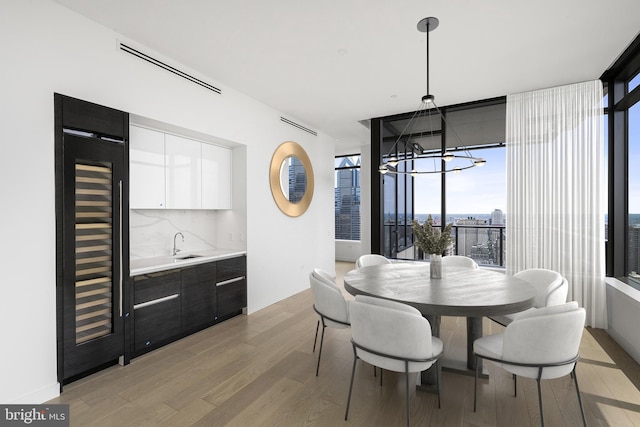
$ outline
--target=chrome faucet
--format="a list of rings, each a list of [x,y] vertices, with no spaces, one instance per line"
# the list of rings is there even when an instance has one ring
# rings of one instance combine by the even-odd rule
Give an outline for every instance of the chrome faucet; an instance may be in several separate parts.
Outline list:
[[[181,232],[177,232],[174,236],[173,243],[173,247],[172,256],[175,256],[181,250],[176,248],[176,238],[179,234],[182,238],[183,243],[184,241],[184,236]]]

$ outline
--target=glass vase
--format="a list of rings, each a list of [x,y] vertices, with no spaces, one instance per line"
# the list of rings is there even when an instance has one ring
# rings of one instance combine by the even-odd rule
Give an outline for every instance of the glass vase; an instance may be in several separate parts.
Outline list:
[[[429,258],[430,262],[430,278],[435,279],[442,279],[442,254],[430,254]]]

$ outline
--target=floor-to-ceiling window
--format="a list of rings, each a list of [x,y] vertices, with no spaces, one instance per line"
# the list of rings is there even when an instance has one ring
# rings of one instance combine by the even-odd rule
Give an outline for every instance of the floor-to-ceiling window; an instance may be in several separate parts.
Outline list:
[[[608,173],[608,211],[607,275],[617,277],[640,289],[640,71],[640,37],[638,37],[601,78],[607,87],[607,99]]]
[[[381,163],[392,157],[411,160],[398,163],[393,172],[379,174],[375,166],[372,175],[373,203],[371,212],[382,211],[372,215],[372,250],[393,258],[415,259],[424,256],[413,247],[413,237],[409,223],[412,218],[422,223],[431,215],[436,225],[453,223],[454,253],[470,256],[482,265],[504,265],[504,229],[506,218],[505,153],[504,144],[505,120],[505,98],[498,98],[474,103],[440,108],[443,118],[434,111],[424,116],[414,116],[414,112],[372,120],[372,156],[373,162]],[[433,155],[445,152],[463,156],[467,155],[487,159],[486,165],[465,170],[458,173],[440,171],[452,168]],[[411,170],[432,172],[411,175]]]
[[[360,240],[361,236],[360,191],[360,173],[361,159],[360,155],[347,155],[345,156],[336,156],[335,161],[335,239],[342,240]]]

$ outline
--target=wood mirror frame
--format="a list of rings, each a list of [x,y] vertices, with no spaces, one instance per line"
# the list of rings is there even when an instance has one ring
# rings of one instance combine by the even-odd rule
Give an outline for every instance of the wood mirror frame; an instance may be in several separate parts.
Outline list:
[[[309,157],[303,148],[298,144],[292,141],[287,141],[278,146],[272,157],[270,167],[270,185],[272,195],[276,204],[283,213],[292,217],[297,217],[303,214],[309,207],[313,196],[314,188],[314,176],[312,166]],[[289,201],[282,191],[281,182],[281,169],[283,162],[289,157],[297,157],[304,167],[306,176],[306,187],[304,195],[300,201],[295,203]]]

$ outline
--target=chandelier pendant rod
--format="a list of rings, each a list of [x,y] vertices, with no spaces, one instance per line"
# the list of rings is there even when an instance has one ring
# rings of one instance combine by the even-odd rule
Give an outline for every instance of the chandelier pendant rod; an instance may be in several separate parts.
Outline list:
[[[426,25],[426,81],[427,97],[430,93],[429,82],[429,71],[430,69],[429,64],[430,66],[429,59],[429,44],[430,46],[429,40],[430,24],[429,20],[427,20]]]

